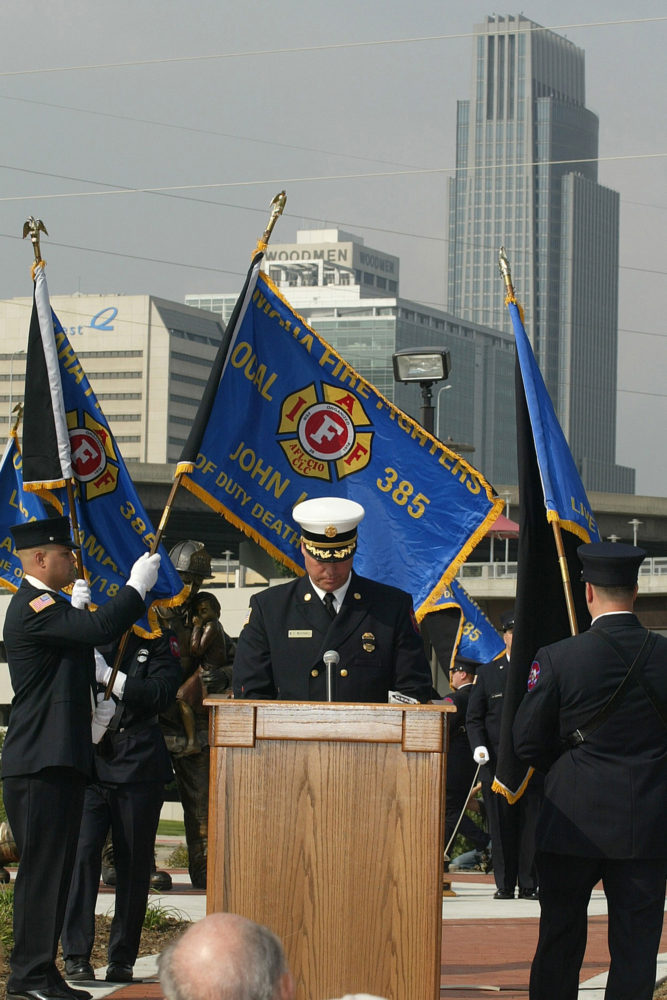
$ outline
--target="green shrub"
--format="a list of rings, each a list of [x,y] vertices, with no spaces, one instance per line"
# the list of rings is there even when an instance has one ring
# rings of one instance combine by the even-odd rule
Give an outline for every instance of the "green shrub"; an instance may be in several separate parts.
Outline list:
[[[186,914],[174,907],[165,905],[161,899],[154,899],[149,896],[147,908],[143,924],[144,929],[156,931],[165,931],[180,923],[187,922],[189,919]]]
[[[187,847],[182,843],[175,848],[167,858],[166,865],[168,868],[187,869],[189,865],[189,856]]]
[[[0,885],[0,949],[4,955],[9,955],[13,946],[13,884]]]

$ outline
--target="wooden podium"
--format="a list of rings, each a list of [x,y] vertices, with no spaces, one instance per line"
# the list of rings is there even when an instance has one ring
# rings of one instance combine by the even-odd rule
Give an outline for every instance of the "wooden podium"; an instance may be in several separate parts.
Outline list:
[[[236,912],[268,926],[281,938],[297,985],[297,1000],[326,1000],[363,991],[393,1000],[437,1000],[440,993],[445,772],[446,766],[446,706],[237,701],[211,698],[211,769],[209,811],[207,911]]]

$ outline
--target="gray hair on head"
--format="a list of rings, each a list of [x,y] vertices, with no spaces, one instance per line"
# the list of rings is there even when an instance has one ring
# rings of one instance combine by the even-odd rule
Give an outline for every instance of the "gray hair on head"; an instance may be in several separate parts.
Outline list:
[[[268,928],[233,914],[211,914],[190,928],[163,951],[158,960],[159,976],[165,1000],[275,1000],[281,978],[288,970],[281,942]]]

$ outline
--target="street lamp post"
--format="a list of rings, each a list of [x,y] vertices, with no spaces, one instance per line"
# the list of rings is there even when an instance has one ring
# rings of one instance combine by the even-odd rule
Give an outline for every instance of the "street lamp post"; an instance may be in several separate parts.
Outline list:
[[[226,574],[225,585],[227,589],[229,586],[230,559],[233,554],[231,550],[225,550],[223,554],[225,558],[226,564]]]
[[[628,523],[632,526],[633,530],[633,544],[636,548],[638,537],[638,527],[644,522],[642,522],[636,518],[632,518]]]
[[[395,381],[405,383],[418,382],[422,391],[421,423],[425,430],[432,434],[434,430],[434,408],[432,404],[432,385],[447,378],[451,369],[450,352],[443,348],[417,348],[400,350],[392,355]]]
[[[437,437],[441,439],[440,428],[440,402],[442,393],[452,388],[451,384],[440,386],[436,394],[435,419],[435,432]]]

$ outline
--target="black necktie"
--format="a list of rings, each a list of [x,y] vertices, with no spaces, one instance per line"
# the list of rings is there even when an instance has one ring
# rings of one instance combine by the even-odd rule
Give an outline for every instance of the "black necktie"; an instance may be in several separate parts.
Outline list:
[[[334,605],[334,597],[333,593],[327,592],[323,598],[323,602],[328,613],[331,619],[334,619],[336,616],[336,611]]]

